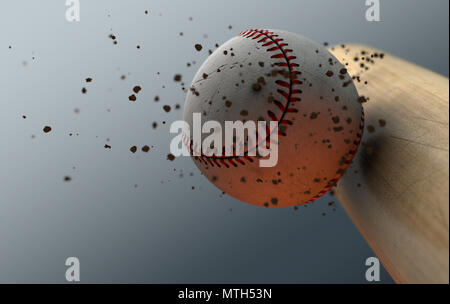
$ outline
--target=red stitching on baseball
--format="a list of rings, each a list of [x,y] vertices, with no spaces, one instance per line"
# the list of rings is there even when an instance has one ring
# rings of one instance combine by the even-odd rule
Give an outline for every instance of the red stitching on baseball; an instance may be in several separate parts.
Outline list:
[[[280,53],[271,56],[272,59],[284,59],[286,62],[276,62],[274,65],[288,68],[289,75],[298,75],[302,72],[293,69],[300,66],[296,63],[291,61],[296,59],[296,56],[289,56],[286,54],[292,52],[292,49],[285,49],[284,47],[288,45],[280,36],[266,30],[250,29],[240,33],[239,36],[246,38],[259,39],[256,43],[262,43],[269,39],[269,41],[261,45],[264,47],[273,46],[265,51],[269,52],[280,51]],[[290,107],[290,104],[302,100],[298,97],[294,97],[291,95],[303,93],[298,89],[293,91],[293,86],[303,84],[300,80],[291,79],[294,77],[289,77],[289,83],[285,82],[276,82],[277,86],[290,90],[286,92],[280,89],[276,89],[278,93],[285,98],[287,104],[283,105],[278,100],[274,103],[282,112],[281,117],[277,118],[273,112],[269,111],[267,113],[272,120],[284,125],[292,125],[292,121],[285,120],[285,115],[288,113],[298,113],[297,109]],[[225,161],[234,166],[238,166],[233,160],[240,159],[239,164],[245,164],[244,159],[250,162],[254,160],[245,154],[249,151],[245,151],[243,156],[215,156],[217,155],[210,156],[202,155],[200,160],[206,164],[221,166],[215,161],[210,163],[209,159],[220,159],[220,163],[229,168],[229,166]],[[192,148],[192,141],[188,144],[186,144],[189,148],[190,153],[193,154],[193,152],[197,147]],[[278,131],[278,136],[286,136],[285,132]],[[270,132],[266,137],[267,138],[261,142],[269,142]],[[256,149],[259,143],[258,142],[254,148]],[[200,158],[193,158],[198,160]]]
[[[334,178],[330,180],[326,186],[315,196],[310,200],[304,203],[305,204],[312,202],[326,194],[332,187],[336,185],[339,180],[345,173],[354,158],[354,156],[356,153],[358,149],[363,136],[365,119],[364,116],[364,109],[362,109],[362,113],[361,118],[359,130],[357,134],[357,140],[354,141],[354,145],[348,153],[351,160],[348,160],[344,162],[345,166],[339,171]]]

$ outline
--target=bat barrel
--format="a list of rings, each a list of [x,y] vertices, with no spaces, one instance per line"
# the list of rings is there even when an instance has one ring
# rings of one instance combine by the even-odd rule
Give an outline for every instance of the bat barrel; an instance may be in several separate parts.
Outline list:
[[[351,75],[359,75],[355,82],[360,96],[364,96],[368,100],[363,104],[366,115],[365,128],[361,145],[352,164],[338,184],[335,194],[357,227],[393,278],[397,283],[449,283],[449,87],[449,83],[447,78],[398,58],[367,46],[351,44],[344,46],[333,47],[329,50],[343,63],[347,63],[347,69]]]

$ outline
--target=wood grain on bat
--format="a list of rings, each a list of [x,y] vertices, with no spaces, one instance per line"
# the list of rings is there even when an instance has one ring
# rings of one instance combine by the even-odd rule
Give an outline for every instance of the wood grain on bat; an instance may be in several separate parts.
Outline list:
[[[369,98],[364,104],[366,123],[362,144],[355,159],[336,189],[336,194],[347,212],[395,281],[401,283],[449,283],[449,91],[449,82],[447,78],[389,54],[379,57],[382,51],[364,45],[350,44],[343,47],[334,47],[329,49],[343,64],[348,63],[347,68],[351,75],[360,75],[360,81],[355,80],[359,95]],[[376,53],[377,57],[373,57],[374,63],[367,62],[367,57]]]

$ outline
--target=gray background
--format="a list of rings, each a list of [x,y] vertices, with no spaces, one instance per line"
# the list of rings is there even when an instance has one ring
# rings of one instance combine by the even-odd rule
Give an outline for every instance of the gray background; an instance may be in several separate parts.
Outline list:
[[[305,1],[166,1],[81,1],[81,23],[70,23],[65,20],[64,0],[26,1],[2,0],[0,6],[0,282],[65,282],[65,258],[75,256],[81,260],[81,282],[115,282],[186,283],[205,282],[364,283],[365,259],[373,253],[340,206],[333,212],[327,203],[334,199],[328,195],[305,208],[265,209],[245,204],[226,196],[204,179],[190,159],[181,158],[171,162],[166,160],[171,137],[168,132],[170,122],[181,118],[181,110],[164,113],[161,105],[183,103],[184,94],[172,77],[179,72],[188,85],[199,65],[207,56],[207,52],[245,28],[277,28],[300,33],[319,42],[361,42],[378,47],[448,76],[448,1],[381,0],[381,23],[366,23],[364,1],[309,0]],[[143,88],[135,103],[130,103],[127,98],[135,84]],[[130,153],[129,147],[146,145],[154,146],[149,153]],[[384,269],[380,277],[384,283],[393,283]],[[202,53],[194,50],[195,42],[204,45]],[[47,135],[41,131],[46,124],[54,129]],[[118,45],[113,45],[109,33],[117,36]],[[152,121],[158,121],[160,126],[156,131],[151,128]],[[68,184],[62,180],[67,174],[73,178]],[[93,83],[84,84],[85,77],[93,77]],[[160,95],[160,103],[153,102],[153,95]],[[185,63],[193,61],[198,63],[189,69]],[[110,151],[103,147],[105,142],[113,147]],[[84,85],[88,91],[86,95],[80,93]],[[122,74],[127,74],[126,80],[119,79]],[[71,138],[69,132],[80,133]]]

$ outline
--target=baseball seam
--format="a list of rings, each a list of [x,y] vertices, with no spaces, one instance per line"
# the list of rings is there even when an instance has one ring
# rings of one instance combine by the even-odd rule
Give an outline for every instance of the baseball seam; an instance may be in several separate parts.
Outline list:
[[[363,135],[365,119],[364,114],[364,109],[362,109],[362,113],[360,123],[359,129],[357,135],[357,139],[353,142],[354,146],[352,148],[348,153],[348,158],[344,162],[344,167],[339,169],[334,178],[330,180],[320,192],[309,200],[303,203],[305,204],[310,203],[316,200],[324,195],[333,187],[337,185],[337,183],[340,179],[345,173],[347,169],[350,165],[359,147]]]
[[[269,58],[274,59],[284,59],[284,61],[274,63],[275,66],[287,68],[288,74],[289,82],[279,79],[274,82],[278,86],[277,93],[286,100],[285,105],[274,98],[273,103],[283,112],[278,119],[273,111],[268,110],[267,114],[273,121],[277,121],[279,125],[284,125],[288,126],[294,123],[286,118],[287,113],[296,113],[299,111],[294,107],[290,107],[301,100],[300,96],[293,97],[303,92],[299,89],[294,87],[302,84],[301,80],[295,79],[296,75],[300,75],[302,73],[296,69],[299,65],[293,61],[297,58],[293,55],[288,55],[294,50],[285,47],[289,45],[279,35],[266,30],[250,29],[240,33],[238,36],[255,40],[260,39],[256,42],[265,47],[267,52],[271,52],[280,51]],[[227,168],[231,165],[235,167],[246,164],[244,160],[251,162],[255,161],[248,155],[248,148],[242,156],[235,155],[229,156],[205,155],[200,151],[201,156],[194,156],[195,160],[203,162],[206,165],[216,166],[220,168],[223,166]],[[185,145],[188,147],[191,154],[192,155],[195,148],[192,140],[189,141],[187,137],[183,137]],[[266,127],[266,139],[256,144],[256,149],[259,144],[264,142],[269,143],[270,137],[270,130]],[[278,135],[286,137],[286,133],[278,129]],[[284,91],[288,88],[288,92]]]

